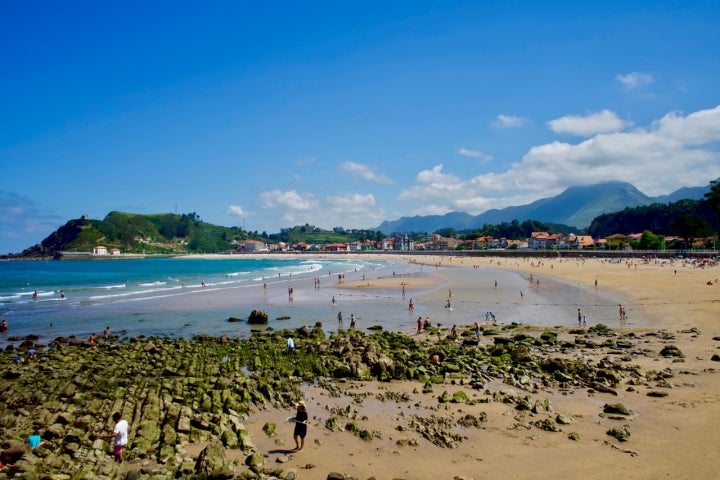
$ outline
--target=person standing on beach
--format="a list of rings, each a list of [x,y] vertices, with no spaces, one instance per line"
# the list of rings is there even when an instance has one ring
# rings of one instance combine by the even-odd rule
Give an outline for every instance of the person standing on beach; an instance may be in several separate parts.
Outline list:
[[[341,328],[343,327],[343,319],[342,312],[340,311],[337,316],[338,323],[338,327]]]
[[[292,337],[288,337],[286,344],[288,353],[293,353],[295,348],[294,341]]]
[[[420,315],[417,320],[417,333],[418,335],[421,333],[423,326],[422,318]]]
[[[475,335],[477,340],[479,341],[480,339],[481,330],[479,325],[478,322],[475,322],[474,325]]]
[[[350,328],[353,329],[355,328],[356,324],[356,319],[354,314],[351,314]]]
[[[578,326],[582,326],[582,317],[581,310],[582,309],[578,308],[577,313]]]
[[[113,433],[102,437],[108,439],[113,439],[113,451],[116,463],[122,463],[124,459],[123,451],[128,442],[128,422],[124,420],[119,412],[115,412],[112,417],[115,424],[113,431]]]
[[[295,451],[301,451],[304,446],[304,442],[307,432],[308,415],[306,409],[305,403],[302,401],[297,404],[296,416],[290,420],[294,420],[295,424],[293,436],[296,446]]]

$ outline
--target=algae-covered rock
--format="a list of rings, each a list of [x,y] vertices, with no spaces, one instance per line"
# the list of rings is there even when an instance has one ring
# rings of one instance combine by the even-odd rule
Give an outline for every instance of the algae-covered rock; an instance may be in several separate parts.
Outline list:
[[[537,421],[533,423],[534,426],[542,430],[553,432],[559,432],[560,430],[556,423],[551,419],[543,419]]]
[[[620,441],[624,442],[629,440],[631,435],[630,430],[628,425],[624,425],[622,426],[614,427],[607,431],[607,434],[614,437]]]
[[[276,424],[272,422],[268,422],[263,425],[262,429],[265,434],[269,437],[272,437],[276,435]]]
[[[342,430],[342,427],[339,420],[337,416],[332,416],[326,420],[325,424],[325,428],[331,431],[338,431]]]
[[[615,414],[624,415],[629,416],[627,415],[632,415],[632,412],[628,409],[621,403],[615,404],[605,404],[603,407],[603,412],[607,414]]]
[[[453,395],[451,401],[453,403],[468,403],[469,398],[465,392],[463,391],[456,391]]]
[[[230,466],[230,463],[226,457],[224,448],[221,443],[217,441],[212,441],[206,448],[202,450],[198,457],[195,468],[195,473],[199,475],[203,473],[213,477],[218,476],[226,472],[232,474]]]
[[[249,467],[253,472],[259,472],[262,468],[265,463],[265,459],[264,455],[257,453],[253,453],[246,457],[245,461],[245,465]]]
[[[681,350],[677,346],[671,345],[667,345],[661,350],[660,355],[664,357],[669,357],[684,358],[685,356]]]
[[[237,447],[246,452],[252,451],[256,451],[256,447],[252,441],[250,433],[247,429],[242,428],[237,431],[237,436],[239,443]]]
[[[233,432],[228,430],[224,430],[220,436],[220,440],[226,448],[234,449],[238,447],[239,443],[238,436]]]
[[[557,341],[557,332],[545,331],[539,336],[541,340],[547,343],[556,343]]]
[[[575,441],[579,441],[580,439],[580,434],[577,432],[570,432],[568,435],[568,439]]]
[[[574,422],[574,418],[570,415],[564,412],[560,412],[556,417],[555,422],[562,425],[567,425],[572,423]]]

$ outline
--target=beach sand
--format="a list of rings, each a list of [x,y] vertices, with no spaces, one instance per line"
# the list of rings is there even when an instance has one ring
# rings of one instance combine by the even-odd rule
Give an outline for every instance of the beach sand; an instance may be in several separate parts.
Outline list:
[[[483,478],[581,478],[592,479],[625,478],[719,478],[720,468],[715,458],[720,432],[715,423],[720,413],[720,364],[711,360],[720,345],[720,302],[719,267],[699,268],[686,261],[656,263],[586,260],[437,257],[412,256],[412,261],[430,266],[441,265],[436,275],[347,282],[344,289],[361,291],[399,289],[403,281],[407,290],[435,289],[424,297],[429,301],[444,301],[451,290],[456,298],[473,291],[465,269],[488,268],[521,273],[532,280],[527,288],[541,288],[552,279],[622,296],[629,320],[607,325],[625,334],[632,332],[637,345],[632,354],[609,348],[576,349],[573,357],[596,365],[604,361],[626,364],[650,372],[660,372],[653,381],[619,384],[616,395],[585,389],[551,389],[529,392],[497,382],[489,382],[483,390],[472,390],[459,379],[434,386],[432,393],[423,393],[419,382],[348,382],[336,384],[333,390],[311,385],[304,388],[311,420],[304,451],[289,452],[293,445],[291,424],[281,422],[294,412],[268,410],[252,415],[246,422],[260,451],[269,454],[268,462],[286,461],[283,467],[298,468],[300,478],[324,478],[331,470],[362,478],[392,479]],[[454,419],[485,412],[488,418],[479,428],[450,428],[464,438],[453,448],[436,446],[409,427],[412,417]],[[373,441],[365,441],[347,431],[330,431],[323,426],[333,413],[351,406],[357,413],[355,421],[360,428],[373,432]],[[554,412],[520,412],[512,405],[493,399],[500,391],[511,391],[520,396],[530,395],[533,401],[549,401]],[[529,430],[512,428],[555,416],[561,411],[570,415],[574,422],[561,426],[562,432],[549,432],[533,426]],[[476,404],[438,403],[438,397],[446,390],[450,395],[462,389]],[[603,405],[622,402],[633,414],[617,419],[603,413]],[[628,442],[620,442],[606,431],[627,424],[632,434]],[[658,355],[665,345],[675,345],[686,355],[682,360]],[[266,420],[278,423],[278,437],[268,438],[261,429]],[[569,329],[577,327],[575,318],[562,319],[562,336],[572,341]],[[562,351],[547,352],[547,357],[562,357]],[[647,396],[650,391],[668,393],[663,397]],[[577,432],[579,440],[568,439],[569,432]],[[643,316],[642,326],[635,325],[634,318]],[[492,344],[492,337],[482,337],[482,343]]]

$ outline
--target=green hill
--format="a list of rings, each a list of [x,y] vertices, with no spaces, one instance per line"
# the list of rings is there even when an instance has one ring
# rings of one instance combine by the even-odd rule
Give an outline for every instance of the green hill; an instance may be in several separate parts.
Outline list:
[[[105,246],[109,250],[117,247],[122,253],[155,254],[217,253],[235,249],[237,245],[252,236],[237,227],[224,227],[202,222],[195,213],[185,214],[157,214],[145,215],[117,212],[111,212],[102,220],[84,218],[71,220],[47,237],[39,244],[27,249],[22,253],[22,257],[56,256],[61,252],[92,252],[93,248],[99,245]]]

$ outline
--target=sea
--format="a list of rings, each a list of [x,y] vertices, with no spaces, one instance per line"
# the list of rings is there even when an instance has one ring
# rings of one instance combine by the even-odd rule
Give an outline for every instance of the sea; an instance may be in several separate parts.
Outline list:
[[[0,261],[0,320],[8,323],[8,330],[0,333],[0,348],[30,335],[37,335],[39,345],[60,337],[75,337],[85,341],[92,334],[98,336],[107,328],[120,339],[141,336],[152,337],[191,338],[197,335],[248,337],[257,329],[292,329],[321,323],[328,333],[339,328],[338,314],[343,313],[345,329],[354,315],[359,329],[376,326],[395,331],[414,332],[417,317],[429,317],[440,326],[483,324],[492,315],[499,324],[515,322],[539,325],[575,325],[576,308],[581,308],[591,323],[614,323],[617,319],[617,304],[624,300],[615,295],[546,278],[541,283],[520,273],[490,268],[455,268],[451,275],[459,285],[450,299],[453,303],[448,309],[447,270],[411,262],[355,258],[237,258],[204,256],[188,257]],[[431,287],[403,292],[400,287],[362,290],[345,288],[348,283],[393,277],[399,286],[404,278],[432,276],[437,280]],[[245,321],[254,309],[268,311],[269,324],[257,327]],[[410,297],[415,302],[414,312],[407,309]]]

